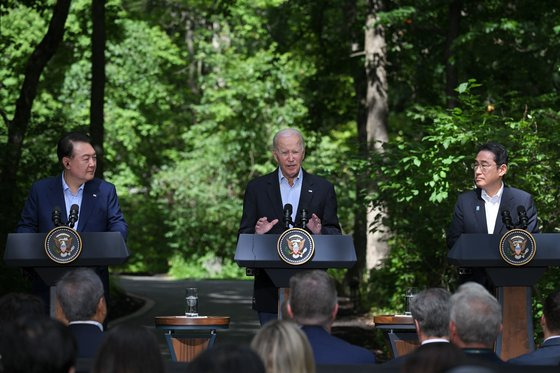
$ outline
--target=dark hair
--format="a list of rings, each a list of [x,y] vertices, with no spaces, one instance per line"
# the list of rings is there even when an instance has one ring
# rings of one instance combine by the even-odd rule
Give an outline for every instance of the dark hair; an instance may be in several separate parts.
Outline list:
[[[55,373],[68,372],[71,367],[75,366],[77,349],[75,341],[69,329],[60,322],[45,315],[27,315],[9,324],[5,324],[0,332],[0,357],[0,372],[20,373]]]
[[[508,153],[504,146],[498,143],[494,142],[489,142],[482,145],[477,149],[477,154],[482,151],[488,151],[494,154],[494,159],[497,165],[499,166],[504,164],[508,165]]]
[[[543,309],[543,313],[546,320],[546,324],[548,329],[556,334],[560,331],[560,289],[557,289],[552,293],[547,296],[544,302]]]
[[[1,297],[0,298],[0,322],[12,322],[18,318],[28,315],[45,315],[45,306],[43,301],[38,297],[34,295],[23,293],[8,293]]]
[[[138,372],[155,373],[164,373],[164,364],[156,337],[151,331],[144,327],[122,324],[120,324],[110,330],[105,337],[97,353],[94,364],[93,373],[134,373]]]
[[[60,163],[64,157],[71,157],[73,154],[73,144],[76,142],[81,142],[88,143],[93,146],[94,146],[93,142],[89,136],[83,133],[79,132],[69,132],[62,137],[59,141],[57,147],[57,155]]]
[[[427,336],[444,337],[449,335],[449,327],[450,301],[451,295],[447,290],[440,288],[429,288],[421,292],[412,298],[410,305],[410,309],[412,316],[419,324],[420,328]]]
[[[225,344],[217,345],[204,351],[188,364],[186,371],[188,373],[213,373],[232,372],[255,373],[265,373],[265,368],[261,359],[257,353],[247,346],[230,344]]]

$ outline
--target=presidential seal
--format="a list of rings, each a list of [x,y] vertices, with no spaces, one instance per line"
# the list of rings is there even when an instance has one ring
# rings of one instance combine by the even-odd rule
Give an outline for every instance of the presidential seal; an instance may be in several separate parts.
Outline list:
[[[503,235],[500,241],[499,251],[501,256],[505,262],[515,266],[522,266],[527,264],[532,260],[536,253],[536,242],[532,234],[525,230],[521,229],[512,229]]]
[[[60,264],[67,264],[76,260],[81,253],[82,247],[82,241],[80,236],[77,231],[72,228],[64,226],[60,226],[51,230],[47,235],[44,243],[45,251],[48,257],[53,261]]]
[[[303,229],[299,228],[292,228],[285,231],[279,238],[277,242],[277,249],[279,257],[286,263],[292,265],[301,265],[309,261],[312,257],[314,253],[314,241],[311,235]]]

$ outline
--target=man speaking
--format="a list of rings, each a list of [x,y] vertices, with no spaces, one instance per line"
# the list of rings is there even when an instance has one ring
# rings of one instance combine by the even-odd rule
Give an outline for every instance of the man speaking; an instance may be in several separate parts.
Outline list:
[[[305,143],[302,134],[296,129],[288,128],[280,131],[273,138],[273,155],[278,165],[277,169],[271,173],[257,178],[248,183],[245,193],[243,209],[239,232],[241,234],[281,234],[286,229],[286,225],[301,227],[303,222],[307,220],[305,227],[313,234],[341,234],[340,227],[337,215],[337,205],[336,196],[333,185],[325,179],[305,172],[301,166],[305,156]],[[258,271],[255,276],[253,298],[253,308],[258,312],[261,326],[270,320],[277,318],[278,292],[272,281],[264,271]]]
[[[97,156],[91,140],[87,135],[77,132],[71,132],[62,137],[58,142],[57,151],[58,158],[63,168],[62,173],[56,176],[40,180],[33,184],[16,230],[17,233],[46,233],[55,228],[55,224],[70,224],[79,232],[102,232],[111,231],[120,232],[125,240],[127,236],[128,228],[121,211],[114,185],[94,177],[97,163]],[[49,287],[33,273],[32,285],[34,293],[41,296],[45,302],[49,305]],[[106,299],[108,299],[108,272],[107,267],[101,267],[96,270],[104,285]]]

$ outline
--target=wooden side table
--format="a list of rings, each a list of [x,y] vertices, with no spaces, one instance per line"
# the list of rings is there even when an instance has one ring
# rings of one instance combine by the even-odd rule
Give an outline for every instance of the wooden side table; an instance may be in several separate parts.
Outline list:
[[[419,346],[419,343],[415,327],[412,316],[404,315],[380,315],[374,317],[375,328],[384,330],[390,346],[393,357],[394,358],[404,355],[413,351]]]
[[[190,317],[182,316],[157,316],[155,319],[155,327],[164,331],[167,344],[173,361],[187,362],[192,360],[200,353],[213,345],[216,338],[216,330],[229,328],[230,317],[222,316]]]

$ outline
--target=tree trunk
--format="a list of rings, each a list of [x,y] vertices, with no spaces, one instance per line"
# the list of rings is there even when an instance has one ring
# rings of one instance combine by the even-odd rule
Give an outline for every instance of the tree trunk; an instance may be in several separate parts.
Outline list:
[[[457,93],[455,89],[458,85],[458,76],[455,61],[453,61],[453,42],[458,37],[462,4],[462,0],[454,0],[449,4],[448,15],[448,29],[444,54],[445,63],[446,85],[447,104],[450,109],[457,105]]]
[[[369,0],[365,34],[365,68],[367,80],[366,101],[367,112],[366,131],[369,151],[383,152],[382,144],[388,141],[387,125],[388,109],[388,87],[386,69],[386,49],[385,32],[383,26],[375,24],[378,20],[378,13],[383,10],[383,0]],[[368,270],[380,264],[380,261],[388,254],[387,229],[382,225],[382,220],[386,213],[381,207],[369,206],[367,214],[367,225],[368,229],[366,264]]]
[[[91,90],[90,113],[90,134],[96,147],[96,151],[98,155],[97,160],[96,177],[103,178],[104,164],[103,160],[104,126],[104,97],[105,75],[105,43],[106,39],[105,30],[105,0],[92,0],[92,73]]]
[[[13,231],[14,225],[20,210],[14,204],[16,193],[21,193],[16,187],[17,176],[22,150],[22,146],[29,123],[33,102],[36,96],[40,77],[45,67],[54,54],[57,48],[63,39],[65,23],[69,12],[71,0],[58,0],[54,8],[47,32],[42,40],[36,47],[30,57],[25,68],[25,75],[19,97],[16,102],[14,117],[8,124],[8,134],[6,150],[3,156],[0,172],[1,185],[0,190],[0,203],[4,211],[0,216],[1,245],[3,249],[7,232]]]

